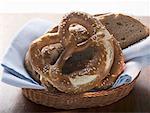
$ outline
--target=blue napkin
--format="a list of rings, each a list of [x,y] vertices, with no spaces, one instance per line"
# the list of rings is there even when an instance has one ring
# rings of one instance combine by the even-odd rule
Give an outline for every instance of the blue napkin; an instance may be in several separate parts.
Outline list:
[[[46,20],[36,19],[31,21],[30,21],[26,24],[17,32],[12,41],[3,58],[1,65],[2,65],[4,69],[2,79],[2,81],[6,83],[14,86],[23,88],[27,88],[44,89],[44,87],[40,85],[30,77],[30,76],[26,71],[24,67],[24,58],[30,43],[35,39],[42,35],[44,35],[42,34],[48,31],[48,30],[51,26],[51,22]],[[148,38],[128,48],[123,50],[124,55],[126,62],[126,69],[116,81],[112,88],[114,88],[120,86],[120,85],[132,82],[132,80],[136,77],[143,67],[149,65],[150,59],[150,54],[148,50],[146,50],[146,48],[150,48],[150,39],[148,36]]]
[[[147,49],[150,48],[150,36],[145,39],[127,48],[123,50],[124,57],[126,62],[126,67],[124,71],[118,78],[114,84],[112,88],[115,88],[124,84],[126,84],[132,82],[136,77],[142,69],[150,65],[150,51]]]
[[[35,19],[30,21],[21,28],[16,34],[13,38],[12,42],[11,43],[4,56],[1,64],[4,68],[3,76],[2,77],[2,81],[8,84],[13,85],[19,87],[27,87],[27,86],[31,88],[35,88],[36,85],[39,89],[44,88],[43,87],[39,85],[36,81],[34,81],[26,71],[24,67],[24,58],[27,51],[30,43],[37,38],[42,35],[43,35],[43,33],[47,32],[50,27],[51,23],[50,21],[38,19]],[[30,86],[26,85],[29,84],[30,84]]]

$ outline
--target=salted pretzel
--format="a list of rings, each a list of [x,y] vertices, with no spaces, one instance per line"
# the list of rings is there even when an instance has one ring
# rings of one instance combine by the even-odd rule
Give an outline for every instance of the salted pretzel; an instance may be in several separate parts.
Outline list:
[[[110,70],[111,66],[113,62],[114,54],[113,48],[112,37],[102,24],[100,22],[90,15],[83,13],[76,12],[78,13],[76,13],[75,12],[68,14],[63,20],[59,28],[58,33],[50,33],[46,34],[33,42],[30,47],[29,50],[31,64],[36,71],[41,75],[41,82],[45,85],[45,81],[50,83],[59,90],[68,93],[76,93],[86,91],[91,89],[97,86],[98,85],[97,83],[106,77]],[[72,56],[73,53],[82,51],[88,48],[88,47],[92,47],[96,50],[95,55],[93,59],[89,61],[85,68],[83,69],[66,75],[62,73],[62,68],[67,59]],[[59,57],[56,62],[52,65],[44,61],[43,57],[42,56],[41,51],[45,46],[55,44],[59,42],[61,42],[63,47],[64,47],[64,50]],[[72,23],[76,23],[80,24],[86,28],[90,36],[90,38],[81,44],[78,44],[76,40],[75,41],[75,36],[70,33],[69,32],[69,27]]]

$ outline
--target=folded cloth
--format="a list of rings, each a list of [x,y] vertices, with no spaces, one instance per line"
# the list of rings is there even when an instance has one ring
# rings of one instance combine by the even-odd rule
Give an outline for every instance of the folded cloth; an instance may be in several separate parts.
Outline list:
[[[29,88],[38,89],[36,88],[40,89],[44,89],[44,87],[38,84],[35,84],[26,80],[27,79],[20,79],[20,78],[15,76],[14,74],[9,72],[6,70],[3,71],[4,75],[3,73],[3,79],[2,80],[3,82],[13,86],[24,88]]]
[[[8,84],[18,87],[24,88],[28,88],[43,89],[44,87],[40,85],[30,77],[30,76],[26,71],[24,67],[24,58],[30,43],[35,39],[40,36],[44,33],[47,32],[50,27],[51,23],[50,22],[46,20],[37,19],[29,22],[25,25],[22,28],[14,37],[8,49],[5,54],[1,64],[4,68],[2,79],[2,81]],[[144,48],[149,48],[150,46],[150,39],[149,37],[144,40],[128,48],[123,50],[124,55],[126,62],[126,69],[116,81],[112,88],[114,88],[126,83],[130,83],[138,74],[144,66],[149,65],[149,63],[146,63],[150,61],[150,55],[148,51]]]
[[[129,83],[134,80],[139,73],[142,69],[143,68],[149,65],[150,65],[150,51],[148,51],[148,48],[150,48],[150,36],[145,39],[127,48],[123,50],[124,57],[126,62],[126,69],[124,71],[118,78],[114,84],[112,88],[115,88],[124,84]]]
[[[35,19],[30,21],[21,28],[16,34],[13,38],[13,39],[4,56],[1,64],[4,68],[3,76],[2,77],[2,81],[8,84],[10,84],[19,87],[24,87],[28,85],[26,84],[33,84],[28,87],[32,88],[36,88],[35,86],[37,85],[38,86],[36,87],[41,89],[41,86],[35,81],[34,81],[26,71],[24,67],[24,58],[27,51],[30,43],[37,38],[42,35],[43,35],[43,33],[47,32],[50,27],[51,23],[50,21],[39,19]],[[9,79],[8,80],[8,76],[16,76]],[[34,87],[31,87],[32,86]]]
[[[148,55],[150,55],[150,51],[148,51],[148,48],[150,48],[150,37],[146,37],[148,38],[141,40],[140,42],[133,44],[135,45],[130,46],[127,48],[123,50],[124,58],[125,56],[125,61],[128,61],[134,58],[141,57]]]

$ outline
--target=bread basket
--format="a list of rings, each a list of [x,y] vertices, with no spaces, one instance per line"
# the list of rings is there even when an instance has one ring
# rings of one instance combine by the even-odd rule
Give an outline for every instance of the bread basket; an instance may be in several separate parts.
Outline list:
[[[32,89],[23,88],[22,91],[24,96],[33,102],[50,107],[56,108],[59,109],[71,109],[82,108],[86,108],[102,106],[108,105],[118,101],[119,100],[128,95],[133,88],[135,84],[137,77],[138,79],[139,73],[138,75],[131,83],[127,84],[125,84],[116,88],[99,91],[92,92],[92,91],[87,92],[78,94],[74,94],[74,95],[64,93],[52,90],[48,91],[44,90]],[[117,27],[120,28],[120,27],[121,26]]]
[[[23,88],[22,91],[23,95],[28,99],[33,102],[37,104],[45,105],[46,106],[55,108],[60,109],[71,109],[82,108],[86,108],[102,106],[108,105],[118,101],[119,100],[128,95],[133,88],[135,84],[137,77],[138,79],[139,73],[138,75],[131,83],[123,85],[113,89],[104,90],[95,92],[87,92],[79,94],[73,95],[71,95],[59,92],[59,93],[42,90],[35,89],[31,89]]]

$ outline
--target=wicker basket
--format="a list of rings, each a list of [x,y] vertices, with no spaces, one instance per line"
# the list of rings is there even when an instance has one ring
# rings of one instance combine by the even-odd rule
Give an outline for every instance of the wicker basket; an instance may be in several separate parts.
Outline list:
[[[103,106],[111,104],[119,100],[128,95],[133,88],[137,78],[138,78],[138,75],[135,79],[135,80],[128,84],[123,85],[119,87],[112,89],[100,91],[94,92],[89,92],[73,95],[71,95],[59,92],[50,92],[43,90],[33,89],[29,89],[23,88],[22,91],[24,96],[33,102],[50,107],[56,108],[59,109],[70,109],[83,108],[87,108],[99,106]]]

